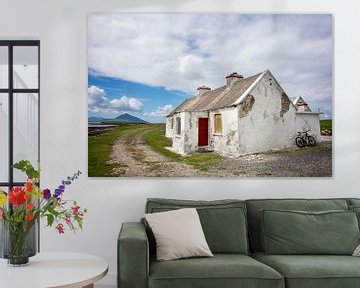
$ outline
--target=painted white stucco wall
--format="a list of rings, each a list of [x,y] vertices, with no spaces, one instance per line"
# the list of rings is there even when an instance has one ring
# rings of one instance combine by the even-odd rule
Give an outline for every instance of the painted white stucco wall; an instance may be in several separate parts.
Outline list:
[[[318,141],[320,135],[319,123],[316,124],[314,113],[311,118],[312,121],[304,122],[304,114],[296,114],[296,110],[290,99],[288,99],[288,108],[281,113],[283,108],[282,103],[282,95],[284,92],[275,80],[274,76],[270,72],[266,72],[254,88],[248,93],[254,97],[255,101],[251,109],[246,116],[238,117],[238,124],[240,148],[239,149],[240,154],[266,151],[294,147],[295,143],[295,139],[297,131],[302,131],[303,127],[305,126],[312,130],[312,134],[319,133],[316,137]],[[316,116],[319,121],[317,113]]]
[[[173,136],[175,132],[175,118],[174,116],[170,116],[166,118],[165,135],[168,138],[172,139]]]
[[[179,154],[184,155],[197,151],[198,147],[198,118],[208,118],[208,112],[181,112],[179,113],[174,113],[171,117],[167,117],[166,124],[166,137],[170,138],[173,142],[171,150]],[[181,134],[177,134],[177,124],[176,118],[181,117]],[[173,129],[171,129],[171,118],[174,122]]]
[[[100,283],[113,288],[116,284],[116,241],[122,222],[129,221],[137,221],[143,216],[146,197],[164,197],[182,199],[199,199],[206,200],[230,198],[241,199],[251,198],[306,197],[310,198],[341,197],[359,197],[360,133],[349,128],[360,121],[358,110],[360,106],[360,87],[358,83],[358,67],[353,63],[360,63],[360,37],[356,37],[360,23],[360,1],[348,0],[344,6],[344,0],[314,0],[310,1],[296,0],[261,0],[243,1],[231,0],[224,2],[216,0],[110,0],[104,1],[92,0],[80,1],[68,0],[55,1],[35,0],[1,0],[0,19],[0,39],[41,39],[41,148],[42,186],[53,188],[66,176],[79,169],[84,173],[66,192],[67,197],[76,200],[89,210],[85,220],[83,232],[75,234],[70,233],[59,235],[54,231],[46,228],[41,228],[41,251],[71,251],[98,255],[107,260],[110,266],[108,275]],[[87,178],[87,26],[86,21],[88,13],[101,12],[111,13],[162,12],[205,12],[280,13],[334,13],[335,52],[334,103],[335,114],[333,130],[335,139],[334,146],[334,177],[325,179],[301,178],[284,179],[266,178],[226,178]]]
[[[309,135],[311,135],[315,138],[316,142],[320,142],[321,140],[321,135],[319,119],[319,115],[318,113],[306,112],[297,112],[295,113],[296,117],[297,131],[301,131],[303,132],[309,130]]]
[[[225,108],[214,111],[211,111],[210,114],[209,132],[211,141],[211,146],[214,151],[222,155],[230,157],[234,157],[238,156],[239,152],[239,143],[237,117],[237,112],[236,108]],[[215,133],[215,127],[214,114],[221,114],[222,126],[222,133]]]
[[[284,91],[277,82],[271,72],[265,71],[258,79],[247,95],[242,96],[243,101],[236,107],[227,107],[211,111],[195,112],[186,112],[176,113],[173,117],[168,117],[166,125],[166,135],[173,140],[172,150],[177,153],[182,154],[192,153],[198,150],[198,118],[209,118],[209,149],[222,155],[229,157],[237,157],[243,154],[288,148],[295,146],[295,138],[298,131],[302,131],[311,130],[309,134],[314,136],[318,143],[320,140],[320,133],[319,114],[307,112],[298,113],[295,107]],[[177,116],[181,114],[182,120],[181,135],[176,135],[176,128],[171,130],[171,118],[175,119],[174,124]],[[222,133],[215,133],[214,122],[214,114],[220,114],[222,123]],[[254,101],[245,108],[243,104],[250,97]]]
[[[198,132],[199,118],[208,118],[210,113],[206,112],[189,112],[187,113],[186,114],[187,124],[185,132],[184,130],[185,138],[185,153],[190,153],[198,150]]]

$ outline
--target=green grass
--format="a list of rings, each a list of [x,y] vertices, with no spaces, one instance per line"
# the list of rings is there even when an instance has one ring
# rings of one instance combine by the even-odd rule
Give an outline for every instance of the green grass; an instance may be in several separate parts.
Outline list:
[[[172,160],[178,161],[182,161],[182,157],[179,155],[165,148],[166,147],[171,147],[173,142],[169,139],[165,137],[165,125],[163,124],[159,124],[157,125],[153,125],[152,129],[145,133],[144,136],[145,142],[155,151],[163,155]]]
[[[113,143],[117,138],[122,136],[130,130],[142,128],[142,126],[130,125],[123,125],[115,128],[103,134],[96,135],[88,137],[88,177],[100,177],[111,176],[111,172],[114,167],[114,164],[107,163],[110,157],[111,147]]]
[[[326,130],[332,130],[332,120],[330,119],[328,120],[320,120],[320,129],[321,131]]]
[[[160,124],[158,125],[153,125],[154,129],[144,134],[145,141],[152,149],[161,154],[172,160],[180,162],[184,162],[202,171],[206,171],[212,165],[224,158],[218,154],[208,152],[200,153],[194,153],[188,156],[181,156],[177,154],[166,149],[165,147],[172,147],[172,141],[165,137],[165,124]]]
[[[88,137],[88,177],[104,177],[111,176],[112,171],[115,167],[115,165],[108,162],[110,158],[111,148],[114,142],[120,137],[126,137],[131,139],[132,135],[137,133],[136,130],[144,131],[144,141],[155,151],[171,160],[188,164],[202,171],[206,171],[210,166],[216,163],[223,158],[223,157],[215,153],[195,153],[188,156],[181,156],[165,148],[172,146],[172,141],[165,137],[165,124],[124,124],[105,133]],[[134,158],[140,158],[136,160],[142,161],[143,155],[135,155],[130,146],[129,152]]]
[[[224,157],[218,154],[211,152],[206,152],[204,153],[196,153],[192,154],[189,156],[184,157],[184,161],[188,164],[189,164],[202,171],[206,171],[213,165],[217,163],[221,160],[225,158]]]

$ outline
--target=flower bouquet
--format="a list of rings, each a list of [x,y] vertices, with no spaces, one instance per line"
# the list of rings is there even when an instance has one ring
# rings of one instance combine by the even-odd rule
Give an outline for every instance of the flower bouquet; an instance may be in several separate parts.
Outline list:
[[[69,202],[63,199],[63,193],[68,185],[69,185],[80,176],[81,172],[79,171],[68,177],[52,192],[48,189],[41,190],[38,186],[40,175],[40,169],[35,169],[28,160],[23,160],[13,165],[13,167],[20,170],[26,174],[28,178],[23,187],[12,187],[7,195],[0,187],[0,222],[1,226],[0,253],[0,257],[8,259],[8,264],[16,266],[28,264],[29,257],[36,255],[36,224],[39,218],[45,218],[49,227],[54,227],[60,235],[65,232],[66,226],[71,231],[82,229],[83,219],[86,209],[81,209],[79,205],[74,201]]]

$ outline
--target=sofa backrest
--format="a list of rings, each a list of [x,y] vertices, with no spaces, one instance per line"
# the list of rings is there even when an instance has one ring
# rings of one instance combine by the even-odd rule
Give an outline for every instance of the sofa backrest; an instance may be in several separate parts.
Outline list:
[[[301,211],[320,211],[343,210],[348,210],[348,203],[347,199],[254,199],[252,200],[246,200],[247,211],[248,215],[247,219],[249,224],[250,248],[252,252],[262,251],[261,238],[261,231],[260,227],[261,223],[261,215],[260,211],[264,209],[294,210]]]
[[[204,234],[210,249],[214,253],[226,253],[249,254],[249,249],[247,227],[247,217],[245,201],[241,200],[226,200],[204,201],[151,198],[147,200],[145,212],[148,213],[153,213],[162,212],[184,208],[196,208],[201,222]],[[155,247],[154,238],[151,231],[147,226],[147,231],[151,249],[152,253]]]

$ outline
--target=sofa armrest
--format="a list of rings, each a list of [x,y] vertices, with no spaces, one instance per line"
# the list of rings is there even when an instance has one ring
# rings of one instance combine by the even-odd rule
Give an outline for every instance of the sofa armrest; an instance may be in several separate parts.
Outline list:
[[[118,284],[118,288],[145,288],[148,286],[149,262],[149,247],[148,240],[144,225],[140,223],[133,222],[131,223],[123,223],[119,235],[117,245],[118,258],[117,262]]]

